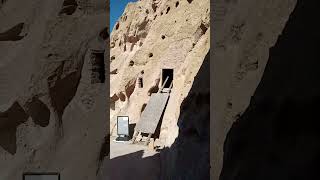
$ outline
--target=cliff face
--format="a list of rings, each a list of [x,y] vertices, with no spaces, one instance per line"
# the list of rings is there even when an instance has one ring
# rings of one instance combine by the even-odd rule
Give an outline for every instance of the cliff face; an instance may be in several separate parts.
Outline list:
[[[320,28],[314,25],[314,20],[318,18],[317,8],[320,3],[317,1],[306,1],[298,0],[283,29],[275,44],[270,48],[268,60],[264,73],[259,84],[252,97],[248,106],[245,111],[232,126],[227,136],[224,148],[223,169],[220,180],[231,180],[235,179],[252,180],[258,179],[262,180],[271,179],[277,180],[284,179],[319,179],[318,167],[320,146],[319,141],[319,116],[318,111],[319,107],[320,87],[318,82],[320,75],[319,70],[318,50],[320,37],[318,33]]]
[[[212,10],[215,15],[213,26],[215,36],[213,62],[213,92],[214,120],[211,127],[213,131],[211,153],[214,179],[230,180],[236,179],[318,179],[318,173],[315,169],[319,155],[318,131],[316,130],[319,125],[317,112],[319,95],[318,74],[317,48],[319,40],[318,27],[314,27],[314,21],[319,16],[316,9],[320,3],[316,1],[293,1],[265,2],[261,1],[257,2],[249,1],[238,3],[234,1],[216,3]]]
[[[211,129],[211,163],[213,179],[218,179],[220,174],[223,162],[223,147],[227,133],[234,121],[240,117],[249,105],[250,99],[259,83],[263,74],[265,67],[269,57],[269,48],[273,46],[276,42],[278,35],[280,35],[295,5],[296,0],[277,1],[255,1],[248,0],[244,1],[216,1],[212,6],[213,16],[213,32],[215,35],[213,43],[213,60],[212,77],[213,86],[212,105],[214,110],[212,118]]]
[[[173,87],[167,107],[163,117],[159,142],[163,145],[169,145],[173,143],[178,134],[178,129],[177,124],[179,116],[181,103],[188,93],[191,87],[195,77],[210,47],[210,22],[209,17],[210,11],[209,4],[209,0],[191,0],[187,1],[175,0],[143,0],[128,4],[123,14],[119,19],[112,31],[110,42],[110,104],[111,133],[115,134],[116,115],[128,115],[130,118],[130,123],[136,123],[140,118],[141,112],[148,102],[150,93],[155,93],[161,85],[161,77],[162,69],[173,69]],[[135,81],[142,70],[144,71],[143,78],[143,87],[139,88]]]
[[[161,179],[181,179],[186,180],[201,179],[205,180],[210,179],[210,137],[210,83],[208,83],[210,79],[210,50],[206,56],[197,74],[194,79],[192,86],[186,97],[183,101],[180,108],[180,114],[178,120],[179,133],[172,146],[166,148],[160,153],[162,160],[161,171],[162,169]]]
[[[111,126],[110,130],[112,135],[116,135],[116,116],[121,115],[129,116],[131,125],[139,121],[141,113],[148,104],[151,93],[156,93],[162,85],[162,80],[163,69],[173,69],[173,87],[161,122],[160,138],[155,141],[155,146],[167,146],[160,151],[160,160],[157,160],[157,156],[151,157],[156,163],[161,164],[161,179],[209,179],[209,113],[209,95],[210,43],[210,0],[142,0],[134,3],[129,3],[113,29],[110,40],[110,114]],[[110,161],[116,161],[131,155],[125,155]],[[142,76],[142,86],[139,80]],[[144,75],[139,75],[142,70]]]
[[[2,55],[0,61],[0,179],[20,180],[23,172],[60,172],[65,179],[95,179],[97,170],[99,166],[99,156],[108,125],[105,119],[108,111],[105,92],[109,90],[105,86],[105,75],[106,67],[103,59],[107,58],[109,34],[106,26],[107,2],[98,0],[85,1],[79,0],[37,1],[27,1],[9,0],[0,2],[0,51]]]

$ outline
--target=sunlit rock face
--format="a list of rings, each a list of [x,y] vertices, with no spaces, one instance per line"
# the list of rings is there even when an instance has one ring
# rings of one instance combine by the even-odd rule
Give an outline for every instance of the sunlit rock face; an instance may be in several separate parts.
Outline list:
[[[173,89],[163,118],[160,136],[160,140],[163,145],[169,145],[173,143],[178,134],[178,128],[177,124],[182,101],[187,95],[192,85],[194,79],[210,47],[209,36],[210,38],[210,9],[208,0],[203,1],[159,0],[155,1],[151,0],[143,0],[128,4],[122,15],[116,23],[112,30],[110,42],[110,108],[111,132],[114,136],[116,132],[116,115],[129,115],[131,123],[136,123],[140,118],[141,112],[147,104],[151,93],[156,93],[161,85],[161,77],[162,69],[173,69]],[[144,71],[143,78],[143,88],[138,87],[136,80],[142,70]]]
[[[113,28],[110,39],[110,119],[111,123],[110,130],[111,135],[116,136],[116,116],[121,115],[129,116],[131,125],[139,122],[142,112],[149,103],[150,93],[157,93],[163,82],[162,69],[173,69],[172,91],[162,118],[159,137],[155,141],[156,146],[167,147],[160,152],[161,158],[161,179],[198,179],[209,178],[209,119],[210,96],[209,92],[210,46],[210,0],[141,0],[127,5],[122,15]],[[143,88],[140,84],[141,71],[145,72],[142,76]],[[194,163],[191,168],[190,162]],[[197,153],[199,157],[194,156]]]

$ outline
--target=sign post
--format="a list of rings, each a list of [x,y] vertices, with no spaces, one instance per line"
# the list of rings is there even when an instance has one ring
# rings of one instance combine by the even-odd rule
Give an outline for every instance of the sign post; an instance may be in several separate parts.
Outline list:
[[[129,140],[129,117],[127,116],[117,116],[117,133],[118,137],[116,138],[116,142],[130,141]]]

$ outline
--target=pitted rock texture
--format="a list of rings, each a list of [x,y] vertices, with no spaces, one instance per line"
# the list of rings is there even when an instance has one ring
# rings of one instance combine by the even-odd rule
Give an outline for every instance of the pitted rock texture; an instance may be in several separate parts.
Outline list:
[[[105,73],[110,70],[104,62],[109,56],[109,34],[106,22],[108,12],[107,7],[108,1],[96,0],[83,1],[79,0],[60,0],[56,1],[46,0],[42,1],[36,0],[27,2],[15,0],[9,0],[0,2],[0,51],[2,55],[0,59],[0,127],[1,131],[0,142],[0,179],[20,180],[23,172],[60,172],[64,179],[92,180],[97,178],[97,172],[99,168],[101,159],[108,154],[105,139],[107,135],[108,124],[106,119],[108,112],[107,104],[108,100],[107,96],[109,89],[106,85],[109,80]]]
[[[158,91],[162,83],[161,76],[162,69],[174,69],[173,82],[173,88],[163,119],[161,127],[160,140],[162,144],[170,146],[174,141],[178,134],[178,128],[177,124],[180,110],[180,106],[183,100],[187,95],[192,85],[193,80],[210,48],[210,15],[209,0],[195,0],[191,2],[184,0],[143,0],[132,3],[128,3],[122,15],[113,28],[110,40],[110,100],[113,104],[110,108],[111,131],[112,135],[116,135],[116,117],[119,115],[129,115],[131,124],[139,121],[141,112],[149,101],[150,94]],[[141,71],[145,71],[142,77],[143,87],[140,89],[138,78]]]
[[[224,152],[223,148],[227,134],[235,120],[241,116],[249,105],[250,99],[258,85],[264,72],[269,56],[269,48],[275,44],[296,4],[296,0],[274,1],[255,1],[249,0],[241,1],[228,0],[230,1],[218,0],[212,4],[213,20],[212,26],[214,37],[212,51],[212,74],[211,78],[213,85],[211,100],[214,111],[212,114],[211,131],[211,167],[211,174],[213,179],[219,179],[220,173],[222,168]]]
[[[210,47],[210,0],[141,0],[127,5],[122,15],[116,23],[111,33],[110,44],[110,124],[111,135],[115,136],[117,132],[116,123],[116,117],[122,115],[129,116],[130,125],[139,122],[142,113],[148,104],[151,93],[157,93],[164,80],[162,76],[162,69],[173,69],[173,87],[164,113],[154,136],[156,145],[167,148],[159,153],[161,157],[161,179],[187,179],[198,179],[209,178],[209,111],[210,103],[204,99],[209,100],[209,66],[210,57],[209,53]],[[185,109],[181,109],[183,102],[187,99],[191,100],[193,104]],[[184,173],[188,168],[185,163],[195,162],[194,166],[190,167],[188,175]],[[197,154],[202,157],[196,160],[192,153]],[[202,94],[196,90],[198,87],[206,92]],[[192,94],[197,97],[192,101]],[[185,153],[179,152],[185,149]],[[200,165],[204,169],[199,169]]]
[[[308,1],[298,0],[289,18],[275,44],[270,48],[268,62],[261,80],[250,101],[249,105],[243,113],[232,126],[226,138],[224,149],[223,169],[220,178],[222,180],[263,180],[272,179],[276,180],[285,179],[319,179],[319,174],[317,168],[319,157],[320,148],[319,137],[319,117],[318,113],[319,105],[320,89],[319,80],[320,74],[318,70],[319,64],[318,57],[319,27],[314,25],[314,19],[318,18],[317,8],[319,5],[319,1]]]

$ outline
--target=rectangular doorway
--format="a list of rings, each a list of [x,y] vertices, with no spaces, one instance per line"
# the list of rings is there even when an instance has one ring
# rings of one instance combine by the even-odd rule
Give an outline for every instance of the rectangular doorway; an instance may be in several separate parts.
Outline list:
[[[170,86],[173,81],[173,69],[162,69],[162,83],[161,83],[164,88],[170,88]],[[165,81],[168,77],[168,79],[165,83]]]
[[[90,58],[91,62],[91,84],[102,83],[106,82],[105,81],[105,70],[104,55],[104,51],[102,50],[92,50]]]

